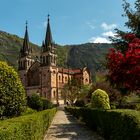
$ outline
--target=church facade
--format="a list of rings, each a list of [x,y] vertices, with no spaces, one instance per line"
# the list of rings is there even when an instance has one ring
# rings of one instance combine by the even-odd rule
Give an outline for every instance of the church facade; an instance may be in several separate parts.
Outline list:
[[[27,95],[28,96],[29,96],[34,93],[38,93],[42,97],[46,98],[54,103],[57,103],[61,101],[64,101],[63,97],[62,92],[64,85],[68,83],[68,81],[72,79],[76,79],[79,84],[87,85],[90,84],[90,73],[88,69],[87,68],[79,69],[70,69],[62,68],[57,66],[57,60],[56,47],[53,41],[51,32],[49,15],[48,20],[46,34],[45,39],[42,44],[40,55],[40,59],[39,60],[35,60],[31,57],[32,49],[29,44],[29,39],[27,25],[26,23],[26,28],[23,45],[20,51],[18,63],[18,69],[21,80],[25,88]]]

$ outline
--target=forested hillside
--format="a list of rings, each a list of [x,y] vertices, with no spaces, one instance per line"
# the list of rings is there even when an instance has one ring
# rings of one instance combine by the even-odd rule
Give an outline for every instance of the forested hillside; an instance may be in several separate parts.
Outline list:
[[[17,61],[19,53],[19,51],[22,45],[23,41],[23,39],[15,35],[10,34],[2,31],[0,31],[0,60],[7,61],[8,63],[9,64],[15,66],[13,67],[17,67]],[[33,51],[33,56],[39,55],[40,51],[39,47],[37,45],[30,43],[31,47],[32,45]]]
[[[85,66],[89,68],[91,72],[93,77],[92,78],[94,77],[94,73],[98,71],[101,71],[106,69],[106,56],[108,52],[109,48],[114,47],[110,44],[98,44],[89,43],[85,44],[69,46],[70,47],[68,57],[68,64],[69,66],[74,68],[79,67],[85,67]]]
[[[106,59],[105,58],[109,48],[113,47],[112,46],[111,44],[99,44],[87,43],[85,44],[75,45],[71,45],[63,46],[57,45],[57,52],[58,58],[57,63],[58,61],[58,66],[68,67],[75,68],[81,68],[87,66],[90,70],[93,76],[96,71],[104,70],[105,68]],[[19,51],[22,45],[23,41],[23,39],[15,35],[10,34],[2,31],[0,31],[0,60],[6,61],[9,63],[7,64],[13,65],[16,69],[17,65],[17,61],[19,53]],[[41,55],[40,54],[40,47],[32,43],[29,44],[31,45],[33,52],[33,57]]]

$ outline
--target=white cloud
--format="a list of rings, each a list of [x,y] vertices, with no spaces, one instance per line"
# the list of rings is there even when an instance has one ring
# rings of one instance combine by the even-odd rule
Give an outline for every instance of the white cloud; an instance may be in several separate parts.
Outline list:
[[[113,37],[117,34],[112,32],[113,31],[110,31],[102,33],[102,36],[107,37],[111,36],[112,37]]]
[[[115,24],[108,24],[104,22],[101,24],[101,27],[105,30],[111,30],[117,27],[117,25]]]
[[[91,37],[93,38],[89,39],[89,42],[92,43],[110,43],[112,42],[107,39],[108,38],[102,37]]]
[[[91,29],[95,29],[95,25],[94,27],[93,23],[89,22],[87,22],[87,24]]]

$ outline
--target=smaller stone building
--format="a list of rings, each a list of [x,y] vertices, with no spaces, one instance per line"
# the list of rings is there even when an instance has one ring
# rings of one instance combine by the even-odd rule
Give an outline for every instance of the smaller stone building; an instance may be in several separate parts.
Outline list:
[[[88,69],[87,68],[79,69],[71,69],[61,68],[57,66],[57,60],[56,47],[53,41],[51,31],[49,17],[48,15],[48,20],[46,34],[45,40],[43,42],[41,49],[40,55],[40,59],[39,60],[35,60],[31,57],[32,49],[29,44],[29,39],[28,34],[27,23],[26,25],[26,29],[24,39],[23,46],[20,51],[18,63],[18,69],[21,80],[26,90],[27,95],[29,96],[33,93],[37,93],[41,96],[46,98],[55,103],[57,103],[63,100],[62,91],[63,88],[66,83],[73,78],[77,80],[80,84],[86,85],[90,84],[90,73]]]

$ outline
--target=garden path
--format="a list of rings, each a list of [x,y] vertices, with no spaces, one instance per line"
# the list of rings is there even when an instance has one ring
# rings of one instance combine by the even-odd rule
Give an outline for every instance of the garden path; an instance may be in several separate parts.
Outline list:
[[[72,116],[68,113],[63,110],[65,109],[59,108],[48,131],[45,137],[44,136],[44,140],[105,140],[99,136],[94,132],[90,130],[83,124],[79,122]]]

